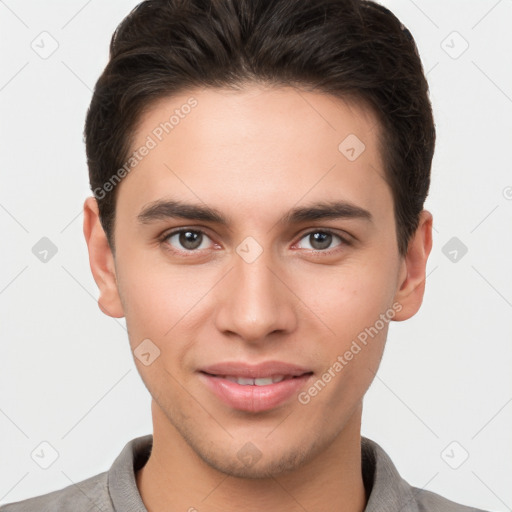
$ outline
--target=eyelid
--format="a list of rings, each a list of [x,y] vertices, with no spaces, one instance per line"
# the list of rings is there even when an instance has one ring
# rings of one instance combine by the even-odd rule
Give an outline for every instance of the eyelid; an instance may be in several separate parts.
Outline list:
[[[343,235],[332,229],[328,228],[312,228],[307,231],[302,233],[297,241],[294,246],[298,243],[304,238],[314,233],[323,233],[332,235],[337,237],[341,240],[341,244],[331,248],[323,250],[307,249],[300,249],[303,250],[320,254],[328,254],[337,250],[341,246],[348,246],[352,245],[352,243],[349,235]]]
[[[170,237],[180,233],[190,231],[194,232],[199,233],[208,238],[212,241],[214,245],[219,245],[213,241],[211,236],[202,228],[182,226],[183,227],[176,228],[166,231],[158,237],[159,242],[165,245],[167,249],[173,252],[183,254],[189,254],[191,255],[198,254],[208,249],[196,249],[192,250],[180,249],[174,247],[167,243],[166,242]]]

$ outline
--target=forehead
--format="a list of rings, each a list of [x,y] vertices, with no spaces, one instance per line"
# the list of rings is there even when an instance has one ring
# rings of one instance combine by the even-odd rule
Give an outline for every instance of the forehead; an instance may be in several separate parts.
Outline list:
[[[318,92],[311,92],[290,87],[269,88],[253,85],[237,91],[224,89],[197,89],[159,100],[150,106],[141,118],[135,134],[132,151],[144,154],[120,185],[119,204],[139,209],[149,202],[168,196],[177,199],[197,202],[255,213],[265,214],[261,206],[276,208],[301,201],[317,199],[328,200],[347,199],[368,209],[389,208],[392,197],[385,181],[379,146],[379,126],[372,112],[361,105]],[[146,146],[151,149],[139,151]]]

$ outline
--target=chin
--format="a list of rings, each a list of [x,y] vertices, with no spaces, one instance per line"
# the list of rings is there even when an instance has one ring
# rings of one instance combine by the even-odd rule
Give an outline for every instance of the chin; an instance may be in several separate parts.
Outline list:
[[[196,452],[206,464],[222,473],[235,478],[252,479],[267,479],[296,470],[308,459],[307,454],[301,451],[295,450],[290,453],[278,453],[274,454],[270,457],[262,452],[260,456],[257,455],[252,459],[242,456],[238,453],[234,453],[228,456],[225,451],[205,453]]]

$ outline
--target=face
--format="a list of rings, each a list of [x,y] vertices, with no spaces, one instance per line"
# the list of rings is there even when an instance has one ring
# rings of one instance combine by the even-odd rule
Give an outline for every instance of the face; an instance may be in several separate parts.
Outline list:
[[[119,185],[115,227],[114,287],[100,282],[102,309],[114,316],[125,315],[132,350],[143,357],[134,359],[153,400],[155,431],[179,434],[200,458],[212,467],[232,475],[260,477],[291,471],[322,453],[360,418],[361,401],[379,365],[390,321],[411,316],[419,306],[416,290],[426,259],[424,250],[418,260],[399,258],[391,191],[386,183],[378,145],[378,125],[370,111],[327,95],[288,88],[265,89],[255,85],[240,91],[201,89],[160,101],[147,111],[138,126],[133,148],[150,147]],[[418,274],[416,285],[406,279]],[[172,126],[164,124],[176,113]]]

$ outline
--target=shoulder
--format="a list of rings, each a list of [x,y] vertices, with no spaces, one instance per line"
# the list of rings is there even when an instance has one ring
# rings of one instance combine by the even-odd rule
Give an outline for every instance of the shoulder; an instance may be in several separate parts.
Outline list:
[[[152,446],[152,434],[133,439],[126,444],[111,466],[109,470],[70,485],[62,489],[21,501],[7,504],[0,506],[0,512],[108,512],[145,509],[136,484],[135,471],[144,465],[148,459]]]
[[[0,506],[0,512],[90,512],[100,510],[104,512],[109,512],[114,510],[109,496],[107,483],[108,475],[107,471],[71,485],[62,489],[21,501]]]
[[[412,494],[414,495],[419,512],[486,512],[486,511],[452,501],[436,493],[415,487],[411,487]]]
[[[399,511],[404,512],[487,512],[480,509],[455,502],[433,492],[412,486],[402,478],[389,456],[379,444],[362,436],[361,441],[363,477],[369,498],[365,512]]]

